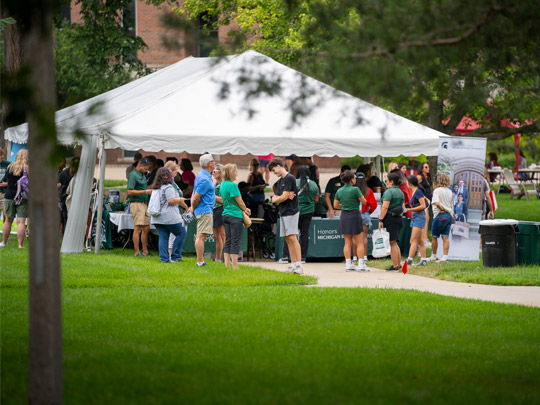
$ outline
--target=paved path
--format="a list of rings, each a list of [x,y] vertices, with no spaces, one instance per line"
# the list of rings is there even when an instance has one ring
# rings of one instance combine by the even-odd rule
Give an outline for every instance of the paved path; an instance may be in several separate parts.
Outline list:
[[[540,287],[510,286],[496,286],[446,281],[407,274],[389,272],[372,268],[370,272],[363,273],[353,272],[345,272],[343,263],[305,263],[304,268],[304,273],[319,278],[318,287],[358,287],[381,288],[410,289],[435,293],[443,295],[456,297],[540,307]],[[258,262],[243,262],[243,264],[255,265],[278,271],[286,271],[288,266],[271,261],[262,261]]]

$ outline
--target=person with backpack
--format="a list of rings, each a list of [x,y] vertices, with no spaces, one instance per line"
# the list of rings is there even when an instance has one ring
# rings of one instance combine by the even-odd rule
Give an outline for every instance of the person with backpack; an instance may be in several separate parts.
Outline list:
[[[26,229],[26,220],[28,217],[28,150],[20,149],[16,156],[15,162],[11,163],[7,168],[5,178],[6,176],[7,184],[5,195],[5,207],[6,215],[3,227],[3,238],[0,247],[6,247],[10,234],[13,221],[17,216],[17,236],[19,248],[24,248],[24,240]]]
[[[152,193],[148,207],[148,212],[150,215],[150,223],[155,226],[159,236],[158,251],[162,263],[178,262],[182,262],[182,247],[186,237],[187,232],[184,226],[184,222],[178,207],[181,203],[185,205],[184,198],[179,197],[179,195],[172,184],[174,177],[170,169],[164,167],[157,170],[154,182],[152,185]],[[175,235],[171,255],[168,250],[170,233]]]

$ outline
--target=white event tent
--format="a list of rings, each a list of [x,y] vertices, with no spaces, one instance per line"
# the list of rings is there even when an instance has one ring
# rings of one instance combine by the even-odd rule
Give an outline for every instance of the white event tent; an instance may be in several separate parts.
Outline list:
[[[439,137],[446,135],[375,106],[302,74],[254,51],[248,51],[242,54],[218,58],[187,58],[175,64],[105,93],[57,112],[56,121],[59,141],[64,144],[82,143],[83,148],[74,198],[61,252],[79,252],[83,250],[86,213],[99,143],[102,179],[105,171],[105,149],[121,147],[126,150],[136,150],[224,154],[243,155],[249,153],[260,155],[266,154],[312,156],[361,156],[438,155]],[[28,135],[27,123],[5,130],[5,139],[17,143],[26,143]],[[297,122],[292,119],[292,111],[301,113]]]

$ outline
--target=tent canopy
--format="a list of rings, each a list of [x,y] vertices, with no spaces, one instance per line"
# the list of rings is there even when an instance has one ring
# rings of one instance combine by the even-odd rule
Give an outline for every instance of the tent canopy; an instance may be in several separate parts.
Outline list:
[[[75,143],[77,139],[74,134],[78,131],[94,136],[105,135],[105,148],[122,148],[126,150],[138,150],[199,153],[231,154],[240,155],[250,153],[263,155],[271,152],[280,155],[353,156],[438,155],[438,138],[445,135],[356,98],[300,73],[254,51],[248,51],[242,54],[219,58],[187,58],[166,68],[105,93],[57,112],[56,118],[59,140],[65,144]],[[25,143],[28,136],[27,123],[5,131],[5,138],[15,143]],[[292,120],[292,112],[308,112],[295,124]],[[269,89],[273,95],[256,91],[262,88]]]

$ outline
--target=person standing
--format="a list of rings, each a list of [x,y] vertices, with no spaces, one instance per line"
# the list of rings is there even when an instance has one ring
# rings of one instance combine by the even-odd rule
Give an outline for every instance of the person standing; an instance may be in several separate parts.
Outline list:
[[[211,154],[203,154],[199,160],[201,170],[196,177],[194,184],[193,195],[192,193],[190,211],[194,214],[197,220],[197,230],[195,244],[197,259],[197,267],[208,266],[204,259],[204,245],[207,235],[213,232],[213,209],[216,200],[215,195],[215,189],[211,174],[215,168],[215,161]]]
[[[350,166],[346,165],[342,165],[340,171],[340,175],[334,177],[329,180],[325,188],[325,195],[324,195],[328,210],[328,218],[331,218],[335,216],[334,205],[334,201],[335,195],[338,189],[342,187],[343,185],[341,181],[341,174],[347,170],[351,170]]]
[[[234,182],[236,180],[238,173],[236,164],[226,164],[223,170],[223,181],[221,184],[220,191],[223,203],[223,222],[225,229],[225,244],[223,250],[224,261],[227,269],[230,265],[234,269],[238,269],[238,258],[240,250],[241,240],[243,229],[243,211],[249,215],[251,214],[250,209],[246,207],[238,187]]]
[[[4,160],[5,152],[3,148],[0,148],[0,208],[2,212],[4,221],[6,217],[5,204],[4,205],[5,198],[5,194],[7,187],[7,179],[5,178],[7,169],[11,162],[7,160]]]
[[[259,161],[256,159],[251,159],[249,164],[249,168],[250,172],[247,179],[246,183],[248,184],[248,195],[251,201],[250,208],[256,215],[257,213],[258,206],[262,204],[265,200],[265,181],[262,175],[259,171]]]
[[[221,190],[220,190],[223,179],[222,178],[222,173],[224,166],[220,164],[216,164],[216,166],[212,173],[212,176],[215,182],[215,195],[216,201],[213,210],[213,232],[216,248],[215,262],[222,262],[222,255],[225,242],[225,227],[223,221],[223,200],[221,196]]]
[[[159,242],[158,246],[159,254],[162,263],[181,262],[182,258],[181,250],[186,236],[186,231],[182,217],[178,209],[178,205],[183,203],[183,198],[180,197],[172,184],[174,177],[170,169],[164,167],[157,170],[154,182],[152,186],[152,194],[153,198],[159,198],[161,208],[159,214],[151,217],[151,224],[155,226],[159,236]],[[168,247],[171,233],[175,236],[171,254],[169,254]]]
[[[148,188],[148,184],[146,174],[151,165],[150,161],[146,158],[142,158],[139,162],[136,168],[128,176],[127,193],[130,203],[130,212],[133,217],[134,228],[133,235],[134,252],[135,256],[152,256],[148,251],[148,239],[150,220],[147,210],[148,196],[152,192]],[[142,242],[142,254],[139,248]]]
[[[169,169],[171,171],[173,178],[172,185],[178,195],[179,200],[178,207],[180,215],[189,209],[185,201],[182,190],[175,182],[175,178],[177,178],[179,167],[177,161],[169,160],[165,163],[164,167]],[[176,237],[172,232],[169,237],[169,243],[168,247],[169,255],[172,255],[173,248]],[[187,236],[187,228],[183,220],[182,225],[185,230]],[[176,261],[182,261],[180,248],[180,258]]]
[[[469,196],[468,188],[465,186],[464,181],[465,180],[459,180],[458,185],[458,189],[456,195],[462,194],[464,199],[464,203],[468,206]]]
[[[309,227],[315,211],[315,204],[319,199],[319,189],[317,185],[310,177],[311,172],[308,165],[298,167],[296,183],[298,189],[299,215],[299,222],[298,224],[300,236],[301,254],[301,262],[305,263],[307,258],[309,245]],[[288,263],[289,252],[287,243],[285,244],[282,257],[277,263]]]
[[[449,244],[449,238],[452,222],[453,192],[449,189],[451,182],[449,176],[443,173],[438,173],[434,179],[434,187],[432,204],[434,217],[432,225],[432,255],[431,260],[435,259],[439,263],[448,261]],[[442,237],[443,243],[443,255],[440,261],[437,257],[438,243],[438,237]]]
[[[428,239],[428,229],[430,216],[429,215],[429,207],[432,197],[432,181],[430,173],[430,169],[429,164],[426,162],[422,164],[420,173],[417,177],[418,183],[422,187],[425,198],[427,199],[426,204],[425,214],[426,220],[422,233],[423,242],[427,247],[431,247],[431,243]]]
[[[404,205],[404,197],[403,193],[399,188],[401,181],[400,176],[396,173],[390,173],[385,181],[387,188],[382,197],[382,204],[379,219],[379,229],[386,228],[389,234],[391,249],[392,266],[386,271],[400,271],[401,255],[400,249],[398,245],[400,232],[403,224],[400,207]]]
[[[338,190],[335,196],[334,205],[334,209],[342,209],[339,226],[339,231],[344,237],[344,248],[343,250],[346,261],[345,271],[369,271],[364,260],[363,227],[360,209],[360,203],[365,204],[366,200],[358,187],[355,187],[356,183],[356,175],[350,170],[344,172],[341,176],[343,187]],[[351,249],[354,238],[358,260],[358,266],[355,266],[351,256]]]
[[[6,189],[4,202],[6,215],[4,219],[2,243],[0,243],[0,247],[6,246],[10,235],[13,221],[17,217],[17,239],[19,248],[24,248],[24,240],[26,229],[26,218],[28,218],[28,198],[23,198],[17,204],[16,201],[18,180],[22,178],[26,170],[28,177],[28,150],[20,149],[17,154],[14,162],[8,165],[5,176],[6,180]]]
[[[426,199],[424,195],[423,188],[419,183],[417,177],[413,175],[407,177],[408,182],[408,186],[412,192],[412,196],[409,205],[411,206],[404,209],[404,213],[412,212],[411,226],[412,230],[410,241],[410,248],[407,260],[407,265],[412,265],[413,259],[416,254],[417,249],[419,249],[421,258],[420,262],[416,265],[427,265],[426,252],[426,248],[422,234],[426,221],[425,208],[426,210]]]
[[[147,173],[147,183],[149,187],[153,184],[157,171],[158,167],[157,160],[156,156],[152,155],[149,155],[144,158],[146,159],[150,162],[150,166]]]
[[[186,158],[182,158],[180,164],[180,168],[182,172],[181,178],[184,183],[187,184],[187,188],[184,191],[184,196],[187,198],[191,198],[193,191],[196,176],[193,172],[193,166],[191,160]]]
[[[134,170],[135,170],[138,163],[142,158],[142,154],[140,152],[136,152],[133,158],[134,162],[131,164],[126,168],[126,178],[128,178],[129,174]]]
[[[378,205],[373,192],[367,185],[364,173],[358,172],[356,175],[356,185],[360,190],[366,199],[366,203],[363,203],[361,209],[361,219],[363,231],[364,259],[364,263],[367,262],[368,246],[368,236],[369,230],[372,226],[371,215],[376,209]]]
[[[279,179],[277,183],[276,193],[272,198],[272,202],[279,206],[280,220],[280,237],[285,237],[291,257],[291,265],[288,271],[298,274],[303,274],[303,270],[301,260],[301,252],[300,245],[298,241],[298,225],[299,215],[298,192],[295,178],[285,170],[283,159],[278,158],[274,158],[269,165],[269,168]]]
[[[269,183],[270,175],[270,171],[268,168],[268,166],[270,162],[274,157],[273,153],[266,155],[257,157],[259,161],[261,170],[264,175],[265,181],[267,186]]]

